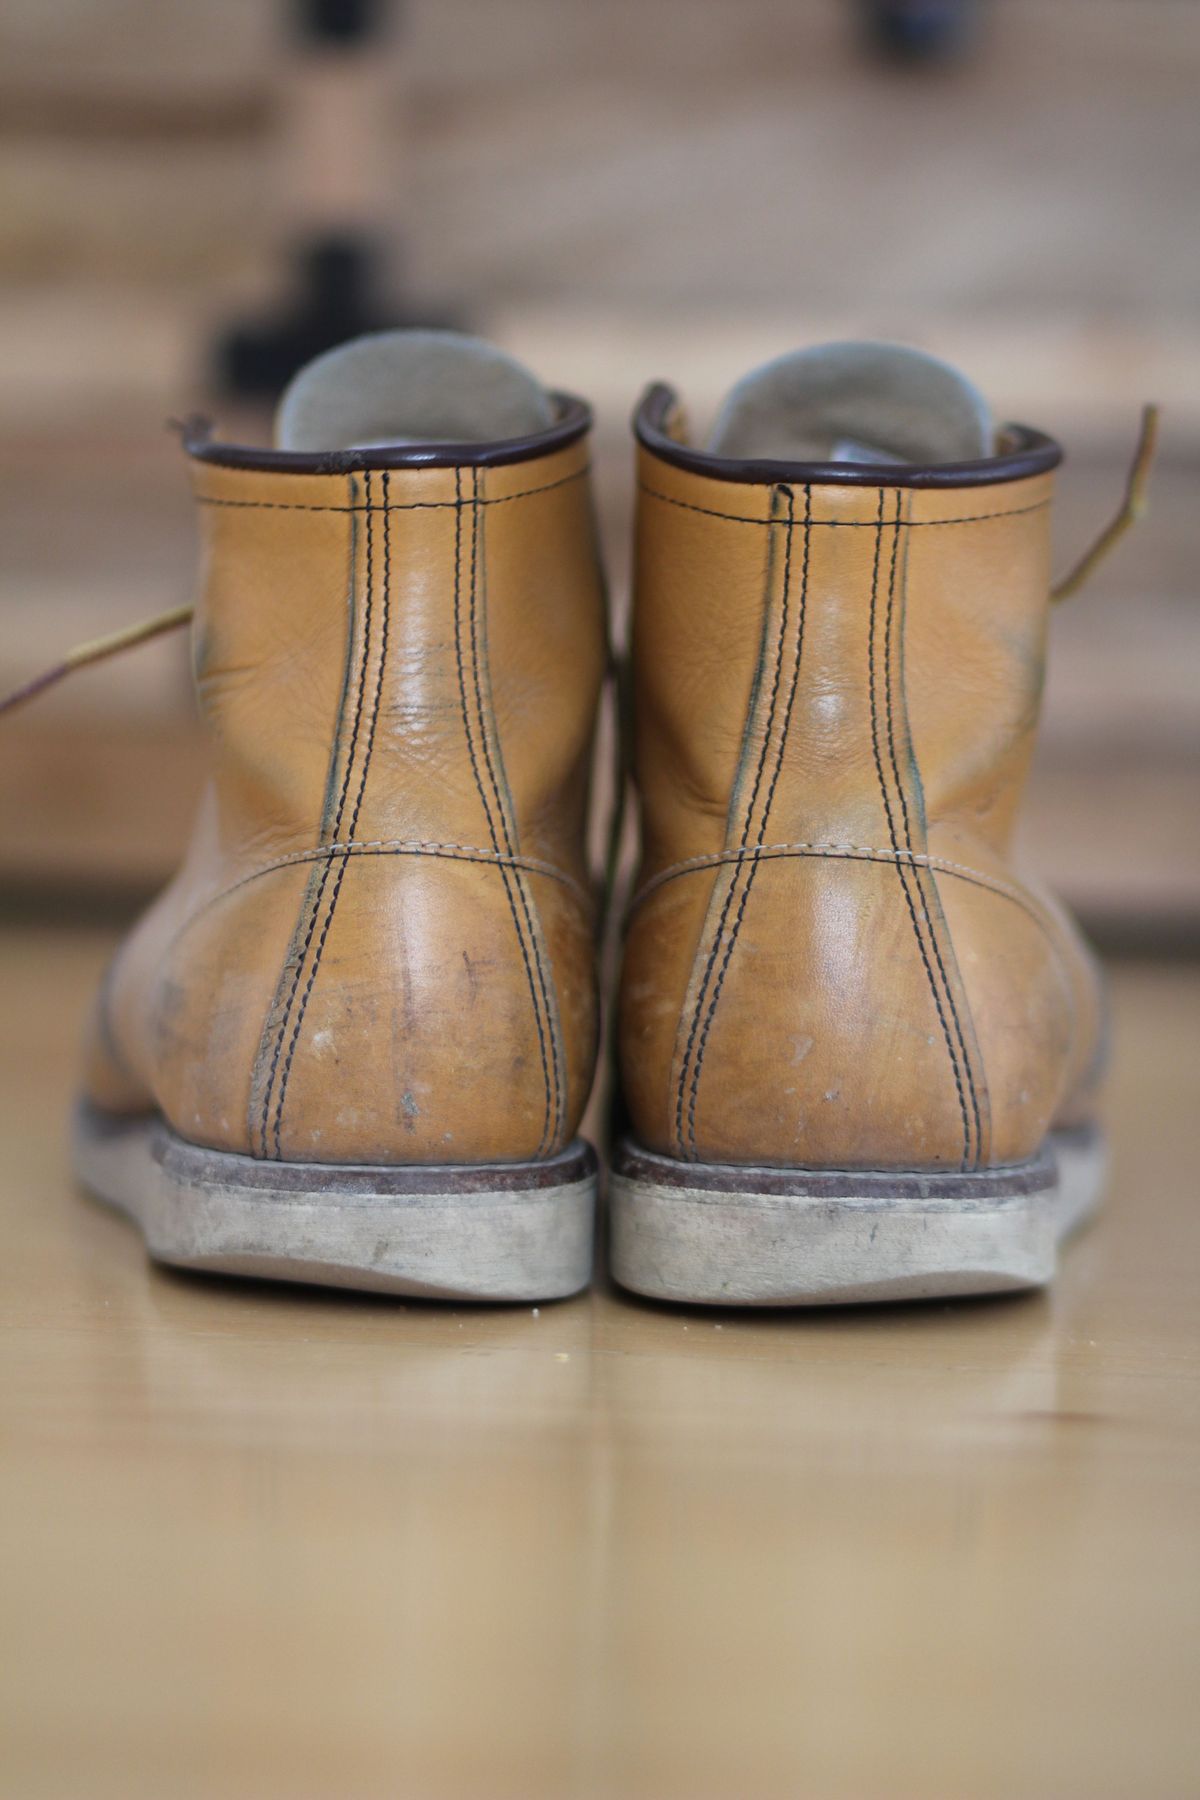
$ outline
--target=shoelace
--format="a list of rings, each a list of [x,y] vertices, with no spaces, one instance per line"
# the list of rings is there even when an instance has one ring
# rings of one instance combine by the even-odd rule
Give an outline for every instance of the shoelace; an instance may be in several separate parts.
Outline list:
[[[42,693],[76,670],[92,665],[190,623],[194,609],[190,604],[177,607],[127,628],[77,645],[59,661],[0,700],[0,715],[13,710]]]
[[[1067,574],[1051,587],[1050,600],[1056,604],[1078,592],[1085,585],[1095,570],[1124,535],[1145,513],[1149,478],[1157,447],[1161,409],[1155,404],[1147,403],[1142,410],[1138,440],[1128,472],[1123,500],[1119,510]]]
[[[1130,466],[1121,507],[1078,561],[1050,590],[1051,602],[1057,604],[1080,590],[1126,532],[1144,515],[1149,477],[1157,446],[1160,412],[1158,406],[1149,403],[1143,408],[1138,439]],[[54,686],[70,674],[189,624],[194,607],[185,604],[119,631],[78,645],[59,661],[0,700],[0,716],[10,712]],[[610,888],[614,880],[628,769],[624,729],[618,729],[618,808],[609,847],[607,877]],[[619,665],[616,674],[619,694],[626,688]]]

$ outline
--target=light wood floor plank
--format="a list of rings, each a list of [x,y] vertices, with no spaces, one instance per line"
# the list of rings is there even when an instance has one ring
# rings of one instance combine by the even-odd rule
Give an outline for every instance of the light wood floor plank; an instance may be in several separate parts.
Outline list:
[[[1195,1079],[1200,972],[1136,965],[1116,970],[1115,1177],[1107,1214],[1071,1252],[1051,1298],[767,1318],[652,1309],[610,1293],[532,1310],[445,1310],[175,1277],[148,1267],[133,1230],[71,1191],[62,1142],[79,1022],[110,941],[106,934],[0,931],[0,1203],[4,1217],[2,1395],[5,1664],[0,1689],[5,1792],[29,1800],[87,1793],[89,1800],[375,1800],[384,1793],[452,1800],[707,1800],[920,1795],[923,1800],[1183,1800],[1197,1770],[1200,1457],[1196,1295],[1200,1266]]]

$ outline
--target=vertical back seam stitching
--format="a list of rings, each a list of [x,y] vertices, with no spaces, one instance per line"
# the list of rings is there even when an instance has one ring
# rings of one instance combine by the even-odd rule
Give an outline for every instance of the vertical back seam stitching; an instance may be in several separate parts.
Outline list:
[[[765,838],[775,793],[782,768],[799,681],[803,651],[811,529],[811,485],[805,484],[806,506],[804,550],[798,607],[796,645],[788,698],[785,706],[773,771],[759,824],[757,848],[761,848]],[[689,1143],[695,1154],[695,1114],[704,1055],[749,898],[760,864],[756,858],[750,865],[711,1000],[697,1051],[689,1096]],[[784,615],[782,630],[786,632],[786,621],[790,598],[792,546],[794,533],[794,490],[784,487],[788,506],[783,577]]]
[[[360,778],[347,835],[353,839],[364,799],[377,729],[387,660],[390,612],[390,513],[387,509],[389,472],[383,471],[382,478],[384,500],[383,521],[383,579],[380,600],[380,650],[370,718],[365,739]],[[297,1010],[276,1098],[273,1134],[276,1159],[282,1158],[282,1122],[291,1069],[349,862],[349,856],[339,855],[337,872],[306,985]],[[368,512],[368,587],[372,578],[371,516]],[[364,647],[362,688],[366,685],[368,654]],[[365,474],[367,502],[370,502],[370,472]]]
[[[455,648],[461,715],[473,777],[483,810],[493,851],[500,855],[500,844],[480,770],[469,713],[467,678],[463,653],[462,610],[462,522],[463,500],[461,467],[455,467],[455,496],[454,618]],[[500,870],[526,977],[537,1030],[545,1093],[544,1118],[537,1151],[539,1156],[545,1148],[550,1127],[551,1084],[540,1007],[525,939],[513,894],[509,869],[501,863]],[[478,508],[473,508],[473,522]]]
[[[887,788],[879,746],[879,729],[875,665],[875,640],[879,579],[884,521],[884,490],[880,487],[868,623],[868,686],[873,756],[893,852],[899,850],[894,816]],[[936,1009],[951,1066],[958,1097],[963,1133],[962,1168],[967,1169],[970,1157],[970,1119],[957,1056],[950,1033],[937,983],[921,931],[916,908],[908,884],[905,866],[897,860],[896,866],[911,923]]]
[[[491,683],[486,633],[483,638],[484,650],[481,658],[477,610],[478,586],[477,543],[481,522],[481,474],[478,468],[472,469],[472,523],[471,628],[473,675],[480,736],[485,764],[502,831],[505,851],[510,857],[516,853],[517,846],[515,818],[511,831],[489,739],[489,715],[495,721],[491,706],[485,707],[484,690],[490,695]],[[536,924],[521,872],[514,869],[512,875],[532,953],[550,1045],[547,1076],[547,1108],[546,1146],[549,1151],[557,1147],[564,1110],[559,1064],[560,1050],[554,1006],[552,1002]],[[498,741],[495,758],[504,767]],[[548,1060],[543,1052],[544,1069]],[[486,665],[486,678],[481,665]]]
[[[890,759],[904,820],[904,848],[913,851],[911,827],[904,785],[901,779],[895,745],[891,672],[891,651],[896,580],[896,569],[902,519],[903,497],[898,489],[894,526],[885,635],[885,668],[886,726]],[[975,1129],[975,1164],[982,1156],[983,1138],[981,1113],[973,1068],[950,978],[945,966],[936,923],[929,916],[927,904],[924,908],[929,925],[930,942],[944,987],[953,1022],[968,1088]],[[915,868],[913,878],[925,901],[921,872]]]
[[[268,1157],[268,1129],[276,1077],[291,1015],[329,880],[331,859],[324,864],[312,906],[311,914],[278,1030],[263,1098],[259,1130],[261,1157]],[[349,790],[361,721],[371,629],[371,516],[368,510],[366,543],[367,575],[363,623],[363,647],[359,658],[355,713],[332,836],[338,838]],[[344,695],[335,730],[334,756],[344,721]],[[371,481],[368,473],[366,477],[368,501]],[[354,484],[351,476],[349,482],[352,497]]]
[[[684,1130],[684,1098],[692,1065],[692,1054],[728,919],[739,887],[743,867],[739,863],[728,886],[698,991],[680,1070],[675,1109],[676,1143],[680,1156],[685,1157]],[[739,848],[746,849],[769,750],[782,671],[787,614],[787,597],[785,591],[776,647],[776,659],[762,747],[744,818]],[[773,488],[770,502],[772,513],[768,526],[764,605],[769,612],[774,577],[773,528],[778,522],[776,511],[779,490]]]

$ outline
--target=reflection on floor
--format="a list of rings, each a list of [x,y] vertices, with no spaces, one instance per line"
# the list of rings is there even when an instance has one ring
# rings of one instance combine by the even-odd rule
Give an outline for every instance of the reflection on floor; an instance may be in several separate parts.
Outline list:
[[[609,1291],[539,1310],[442,1309],[173,1276],[148,1266],[132,1229],[71,1190],[63,1144],[78,1027],[111,940],[104,932],[0,931],[0,1203],[4,1210],[2,1608],[14,1654],[2,1682],[7,1778],[18,1795],[376,1800],[379,1795],[601,1800],[918,1794],[940,1800],[1185,1794],[1196,1766],[1198,1425],[1195,1308],[1200,1263],[1195,1092],[1200,975],[1194,967],[1131,965],[1114,970],[1117,1054],[1110,1102],[1115,1171],[1107,1214],[1069,1253],[1050,1297],[773,1317],[650,1308]]]

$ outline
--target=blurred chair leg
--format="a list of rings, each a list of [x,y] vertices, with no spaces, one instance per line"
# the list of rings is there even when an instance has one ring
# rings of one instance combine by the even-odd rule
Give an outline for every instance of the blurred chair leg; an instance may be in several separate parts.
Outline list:
[[[271,397],[280,392],[292,374],[314,355],[364,331],[405,325],[454,323],[446,314],[412,307],[395,288],[400,256],[386,229],[387,202],[397,185],[393,114],[398,56],[388,53],[400,33],[403,13],[395,0],[288,0],[288,51],[279,93],[278,172],[289,271],[287,290],[277,310],[260,317],[238,320],[219,331],[214,356],[216,381],[222,389],[242,396]]]
[[[981,10],[979,0],[857,0],[865,37],[872,52],[896,63],[929,64],[957,60],[975,47]]]

